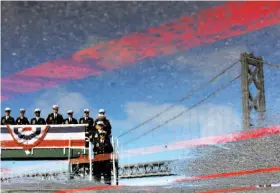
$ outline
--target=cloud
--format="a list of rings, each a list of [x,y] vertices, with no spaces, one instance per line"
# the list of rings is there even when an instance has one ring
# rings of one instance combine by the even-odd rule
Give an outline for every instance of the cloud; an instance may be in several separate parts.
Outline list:
[[[28,110],[29,111],[34,112],[32,111],[36,108],[40,108],[42,112],[40,116],[45,117],[52,111],[52,105],[56,104],[59,105],[59,112],[65,117],[67,111],[70,109],[74,111],[74,116],[78,118],[82,116],[83,110],[84,108],[88,108],[92,111],[93,111],[93,107],[87,102],[87,100],[81,93],[68,91],[67,89],[61,86],[58,86],[51,88],[41,94],[38,98],[34,103]]]
[[[161,124],[167,120],[188,109],[185,105],[179,105],[155,119],[153,121],[134,131],[124,137],[119,139],[119,152],[122,159],[128,162],[132,162],[132,156],[134,160],[143,159],[151,159],[150,155],[157,157],[159,159],[169,159],[175,155],[167,154],[167,152],[173,152],[178,155],[184,151],[190,152],[195,144],[212,144],[215,136],[225,136],[226,134],[237,133],[242,130],[241,118],[241,114],[237,112],[234,108],[223,104],[217,104],[207,103],[193,109],[167,124],[143,137],[126,145],[123,145],[125,142],[135,138],[154,127]],[[170,106],[172,104],[154,104],[143,102],[131,102],[126,104],[125,109],[127,116],[126,120],[114,121],[114,126],[121,126],[128,129],[146,120]],[[188,154],[189,156],[193,154]]]
[[[233,132],[237,131],[241,129],[241,115],[236,112],[236,110],[231,107],[225,105],[215,104],[204,104],[195,109],[193,109],[160,128],[156,131],[150,133],[149,136],[156,132],[157,139],[162,138],[160,139],[165,140],[161,142],[167,142],[166,135],[169,138],[176,135],[178,138],[185,136],[189,136],[189,140],[193,137],[204,137],[215,136],[219,135]],[[113,122],[118,125],[126,125],[122,128],[130,128],[142,122],[147,120],[151,117],[169,107],[172,104],[164,104],[158,105],[142,102],[131,102],[126,104],[125,109],[127,116],[127,120],[117,121]],[[127,138],[133,138],[158,125],[163,123],[167,120],[175,116],[179,113],[188,109],[183,105],[178,105],[171,110],[165,113],[148,124],[127,135]],[[148,135],[142,138],[144,140]]]

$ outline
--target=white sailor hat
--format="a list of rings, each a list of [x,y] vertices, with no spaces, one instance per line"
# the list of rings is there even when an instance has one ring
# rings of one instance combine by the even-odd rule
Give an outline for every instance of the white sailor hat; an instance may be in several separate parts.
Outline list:
[[[107,132],[103,130],[99,133],[102,135],[102,134],[105,135],[107,134]]]
[[[69,110],[68,109],[67,114],[73,114],[73,110]]]
[[[5,108],[5,113],[6,111],[10,111],[12,110],[8,107]]]
[[[99,112],[98,117],[105,117],[105,115],[101,113],[100,114]]]
[[[53,109],[58,109],[59,107],[59,106],[55,104],[55,105],[52,106]]]
[[[90,112],[89,109],[84,109],[84,112],[88,112],[89,113]]]
[[[104,109],[100,109],[99,112],[100,113],[105,113],[105,110]]]
[[[21,112],[25,112],[25,109],[21,108],[20,111]]]
[[[99,121],[98,120],[97,125],[104,125],[104,122],[103,121]]]
[[[34,111],[34,113],[39,112],[40,112],[42,111],[38,108],[37,107]]]

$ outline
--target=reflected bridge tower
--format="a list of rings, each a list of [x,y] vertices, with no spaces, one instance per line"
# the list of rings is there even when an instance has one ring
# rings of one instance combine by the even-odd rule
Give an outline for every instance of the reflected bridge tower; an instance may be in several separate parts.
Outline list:
[[[264,80],[263,61],[262,57],[256,57],[252,54],[242,53],[240,59],[242,67],[241,74],[242,72],[242,108],[243,114],[242,118],[243,124],[243,130],[247,130],[253,127],[262,127],[266,125],[266,106],[265,99]]]

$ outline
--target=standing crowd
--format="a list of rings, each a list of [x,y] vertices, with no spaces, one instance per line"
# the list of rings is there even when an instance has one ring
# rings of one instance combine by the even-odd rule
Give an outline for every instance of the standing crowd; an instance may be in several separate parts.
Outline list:
[[[49,124],[47,125],[66,124],[87,124],[86,131],[86,147],[88,147],[89,140],[93,145],[93,151],[95,156],[113,153],[113,148],[110,140],[111,136],[111,125],[109,120],[107,119],[106,114],[104,109],[100,109],[96,119],[89,116],[89,109],[84,109],[84,116],[77,121],[73,116],[74,112],[71,110],[67,111],[68,118],[64,119],[62,115],[58,113],[59,108],[57,104],[52,106],[53,111],[54,112],[50,113],[46,119],[40,117],[41,110],[37,108],[33,111],[35,116],[30,121],[25,116],[25,110],[20,108],[20,116],[15,120],[11,115],[11,109],[7,107],[5,110],[5,115],[1,119],[1,125],[42,125]],[[101,176],[103,175],[106,184],[111,184],[111,172],[112,164],[110,159],[105,160],[99,160],[94,162],[94,176],[96,181],[101,182]]]

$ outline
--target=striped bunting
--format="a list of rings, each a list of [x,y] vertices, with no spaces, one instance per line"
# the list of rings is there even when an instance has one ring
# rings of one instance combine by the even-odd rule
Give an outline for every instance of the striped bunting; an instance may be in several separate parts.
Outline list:
[[[72,147],[85,147],[85,124],[79,124],[77,125],[11,125],[1,126],[1,149],[31,149],[35,147],[40,148],[63,148],[71,146]]]

